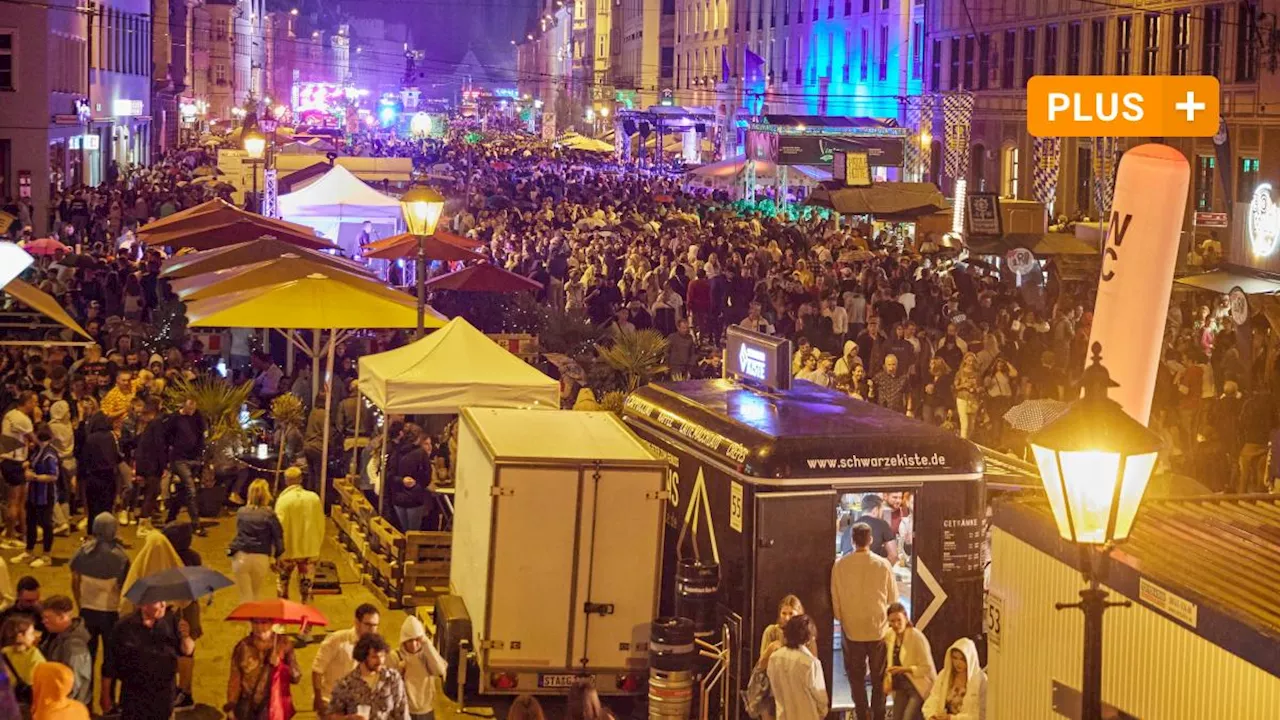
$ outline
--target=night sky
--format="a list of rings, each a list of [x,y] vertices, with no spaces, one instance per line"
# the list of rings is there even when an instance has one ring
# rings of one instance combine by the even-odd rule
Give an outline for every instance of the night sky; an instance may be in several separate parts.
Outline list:
[[[414,46],[424,53],[423,69],[442,71],[449,70],[466,55],[468,49],[474,50],[480,62],[487,66],[514,66],[514,48],[509,41],[522,37],[534,12],[535,0],[349,0],[340,4],[344,13],[354,17],[379,17],[388,21],[408,21],[414,37]]]

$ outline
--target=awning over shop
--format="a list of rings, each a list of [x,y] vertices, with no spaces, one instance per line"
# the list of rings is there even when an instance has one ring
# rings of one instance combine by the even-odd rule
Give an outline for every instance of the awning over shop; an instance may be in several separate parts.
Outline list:
[[[971,253],[983,255],[1003,255],[1016,248],[1030,249],[1035,256],[1099,256],[1099,250],[1071,234],[1051,232],[1046,234],[1024,233],[1013,233],[992,239],[977,239],[966,241]]]
[[[843,215],[870,215],[878,217],[894,216],[900,218],[916,217],[934,213],[947,207],[947,202],[936,186],[931,183],[888,182],[875,184],[865,188],[836,188],[818,187],[811,193],[806,204],[830,208]]]
[[[1175,279],[1177,283],[1222,294],[1226,294],[1236,287],[1240,287],[1243,292],[1248,295],[1269,294],[1280,292],[1280,280],[1225,270],[1218,270],[1210,272],[1187,276]]]

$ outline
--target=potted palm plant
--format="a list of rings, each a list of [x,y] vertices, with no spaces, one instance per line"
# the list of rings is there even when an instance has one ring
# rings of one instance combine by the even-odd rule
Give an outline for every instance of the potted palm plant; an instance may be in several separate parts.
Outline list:
[[[262,411],[248,408],[247,403],[252,387],[251,381],[236,386],[219,377],[203,373],[189,379],[180,376],[168,387],[165,398],[171,410],[178,408],[188,399],[194,400],[198,411],[203,418],[207,428],[201,481],[204,488],[220,486],[225,494],[225,486],[214,482],[218,477],[234,473],[238,469],[237,456],[245,451],[254,440],[261,426]]]
[[[597,354],[615,373],[621,376],[625,393],[629,394],[668,370],[665,363],[668,341],[657,331],[650,329],[632,331],[624,331],[617,334],[612,345],[597,345]]]
[[[281,476],[281,472],[287,455],[300,455],[302,451],[302,438],[301,431],[305,417],[305,410],[300,398],[290,393],[285,393],[273,399],[270,406],[270,414],[275,426],[276,442],[278,447],[275,479],[278,486]],[[296,452],[291,452],[291,448],[296,448]]]

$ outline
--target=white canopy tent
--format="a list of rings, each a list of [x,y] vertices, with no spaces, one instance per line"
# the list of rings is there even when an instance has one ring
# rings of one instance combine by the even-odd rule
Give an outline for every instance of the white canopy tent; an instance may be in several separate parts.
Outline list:
[[[336,165],[319,179],[300,190],[279,197],[279,208],[282,216],[293,222],[314,228],[318,233],[338,243],[350,256],[355,257],[359,252],[358,237],[365,221],[372,223],[374,239],[396,235],[402,223],[402,210],[399,200],[372,188],[341,165]]]
[[[504,349],[462,318],[456,318],[424,338],[406,346],[359,358],[359,390],[381,410],[389,414],[453,414],[463,406],[506,407],[544,406],[550,409],[559,408],[559,383]]]

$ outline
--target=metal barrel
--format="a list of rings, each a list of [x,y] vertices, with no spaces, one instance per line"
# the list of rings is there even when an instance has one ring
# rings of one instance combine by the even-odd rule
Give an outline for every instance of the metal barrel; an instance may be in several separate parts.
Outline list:
[[[649,645],[650,663],[648,690],[649,720],[687,720],[691,709],[693,697],[693,662],[697,652],[695,644],[694,625],[691,620],[681,617],[659,617],[652,620]]]
[[[705,563],[697,560],[684,559],[680,561],[676,571],[676,592],[675,615],[693,620],[696,637],[704,639],[714,637],[719,630],[715,610],[720,581],[719,564],[712,562]]]

